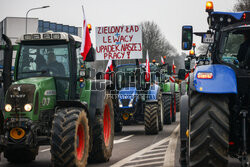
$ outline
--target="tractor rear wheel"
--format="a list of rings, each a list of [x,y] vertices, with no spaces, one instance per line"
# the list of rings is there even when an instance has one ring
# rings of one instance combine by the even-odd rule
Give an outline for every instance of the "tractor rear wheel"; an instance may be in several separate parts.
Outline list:
[[[52,166],[81,166],[86,166],[87,162],[88,155],[89,149],[89,129],[87,116],[85,111],[81,108],[75,108],[65,108],[59,109],[55,117],[52,125],[51,144],[51,156]]]
[[[159,131],[162,131],[163,129],[163,121],[164,123],[163,116],[163,104],[161,103],[163,103],[161,99],[159,99],[159,103],[158,106],[159,104],[158,113],[158,120],[159,126],[158,124],[159,128]]]
[[[164,109],[163,114],[164,120],[164,124],[170,124],[172,123],[172,119],[171,104],[171,95],[163,95],[162,97],[163,107],[163,111]]]
[[[183,95],[182,97],[181,95],[180,106],[180,142],[181,140],[180,149],[180,156],[179,161],[181,165],[183,167],[187,165],[186,155],[187,145],[187,141],[188,139],[186,133],[188,129],[188,123],[189,105],[189,99],[187,95]]]
[[[114,137],[114,128],[115,130],[114,123],[114,113],[112,100],[108,95],[106,99],[105,97],[103,111],[97,110],[96,116],[93,129],[93,138],[92,136],[93,144],[92,149],[90,153],[89,161],[94,162],[104,162],[108,161],[112,154]]]
[[[149,135],[158,134],[159,128],[158,112],[158,108],[159,108],[157,103],[149,103],[145,105],[144,120],[145,129],[145,133]]]
[[[176,100],[176,112],[179,112],[180,102],[180,93],[178,91],[176,94],[175,92]]]
[[[172,118],[172,122],[176,122],[176,95],[174,95],[171,101],[171,106]]]
[[[32,161],[35,160],[36,157],[38,153],[38,147],[33,149],[21,148],[17,149],[13,148],[6,148],[4,151],[4,156],[9,162],[16,163],[27,163]]]
[[[189,124],[190,135],[189,136],[188,150],[189,162],[189,166],[193,167],[198,166],[206,167],[209,166],[215,166],[226,167],[228,164],[228,159],[229,137],[229,114],[228,99],[226,96],[222,95],[203,94],[195,92],[191,92],[190,106],[191,112]]]

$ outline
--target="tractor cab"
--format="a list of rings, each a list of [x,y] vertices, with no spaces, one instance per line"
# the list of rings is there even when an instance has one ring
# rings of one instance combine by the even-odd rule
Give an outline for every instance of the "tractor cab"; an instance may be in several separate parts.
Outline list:
[[[50,92],[56,95],[56,100],[64,100],[75,99],[79,95],[76,90],[77,84],[77,69],[79,72],[80,65],[80,61],[81,56],[80,54],[81,38],[71,35],[64,33],[55,33],[50,31],[46,33],[32,34],[25,34],[16,42],[20,45],[20,49],[16,58],[15,66],[15,70],[14,81],[18,84],[29,82],[33,82],[37,84],[53,84],[55,81],[55,90]]]
[[[119,97],[119,107],[122,108],[132,108],[135,106],[133,105],[138,99],[138,94],[141,90],[139,89],[145,86],[145,69],[141,66],[139,66],[139,70],[141,71],[139,75],[140,75],[140,81],[138,81],[136,71],[137,73],[137,68],[136,64],[124,64],[116,67],[116,83],[117,89],[119,92],[118,99]]]

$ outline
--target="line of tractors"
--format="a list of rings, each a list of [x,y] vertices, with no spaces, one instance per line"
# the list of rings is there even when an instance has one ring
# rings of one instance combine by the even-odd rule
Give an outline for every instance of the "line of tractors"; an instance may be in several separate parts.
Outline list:
[[[156,134],[163,129],[163,124],[170,124],[176,121],[176,112],[180,109],[180,165],[185,166],[212,166],[227,167],[230,157],[239,159],[242,167],[249,166],[247,154],[249,150],[250,138],[249,134],[250,80],[249,72],[250,60],[250,12],[233,13],[229,12],[214,12],[212,2],[207,2],[206,8],[209,28],[207,32],[193,32],[193,26],[182,26],[182,50],[189,50],[193,48],[185,62],[185,69],[180,69],[177,76],[169,64],[158,64],[154,62],[150,64],[151,78],[149,82],[145,81],[146,66],[135,59],[135,64],[124,64],[115,66],[113,71],[108,72],[109,80],[103,79],[102,74],[97,77],[88,63],[95,61],[95,50],[91,48],[84,62],[80,54],[81,38],[69,34],[49,31],[45,33],[24,34],[14,46],[6,35],[1,36],[6,43],[0,47],[4,52],[3,69],[1,74],[0,103],[1,110],[0,119],[0,148],[9,162],[28,162],[34,160],[38,153],[39,146],[50,145],[51,159],[52,166],[86,166],[87,162],[104,162],[109,160],[112,154],[114,135],[115,131],[121,133],[123,125],[133,122],[143,122],[145,127],[145,134],[151,135]],[[196,56],[193,43],[193,35],[201,36],[203,42],[208,44],[207,54]],[[13,50],[17,51],[15,62],[12,63]],[[175,82],[170,81],[175,77]]]
[[[151,78],[150,82],[145,82],[145,65],[136,60],[136,64],[127,64],[116,66],[113,71],[109,72],[110,80],[103,79],[102,77],[97,77],[96,72],[90,67],[89,63],[95,61],[95,49],[91,48],[84,62],[80,53],[81,42],[81,38],[65,33],[48,31],[44,33],[34,33],[24,34],[16,41],[17,45],[13,45],[8,37],[3,34],[2,38],[5,44],[0,46],[4,54],[3,64],[0,77],[0,105],[1,109],[0,118],[0,152],[3,152],[5,158],[10,162],[16,163],[33,161],[38,154],[40,146],[50,145],[51,161],[52,166],[86,166],[87,162],[105,162],[109,160],[112,154],[114,137],[114,132],[121,132],[123,124],[131,123],[131,121],[144,122],[145,128],[145,134],[151,135],[156,134],[163,129],[163,124],[170,124],[176,121],[176,112],[178,109],[179,88],[178,83],[170,82],[169,77],[174,75],[170,65],[161,65],[154,63],[151,64]],[[14,51],[17,52],[14,60],[12,56]]]

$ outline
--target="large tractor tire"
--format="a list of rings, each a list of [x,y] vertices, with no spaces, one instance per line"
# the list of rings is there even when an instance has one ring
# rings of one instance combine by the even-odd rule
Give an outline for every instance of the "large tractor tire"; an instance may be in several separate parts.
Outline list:
[[[178,91],[176,94],[175,92],[176,100],[176,112],[179,112],[180,104],[180,93]]]
[[[176,95],[174,95],[171,101],[171,109],[170,109],[172,113],[172,122],[176,122]]]
[[[123,125],[122,121],[115,121],[115,133],[119,133],[122,132]]]
[[[162,96],[163,108],[163,114],[164,124],[170,124],[172,123],[172,119],[171,104],[171,95],[164,95]]]
[[[93,129],[93,140],[93,145],[92,149],[90,153],[89,161],[92,162],[105,162],[109,160],[112,154],[114,138],[114,128],[115,130],[114,123],[114,113],[112,100],[108,95],[106,99],[105,97],[103,111],[97,110],[96,116]]]
[[[164,130],[163,129],[164,120],[163,119],[164,115],[163,117],[163,106],[162,102],[163,104],[162,99],[159,99],[159,103],[158,106],[159,104],[158,109],[158,120],[159,126],[158,124],[159,130],[160,131]]]
[[[52,126],[51,143],[51,160],[52,166],[56,167],[61,166],[69,166],[73,167],[86,166],[87,162],[88,155],[89,149],[89,129],[87,116],[85,111],[81,108],[75,108],[60,108],[55,116]]]
[[[186,157],[187,143],[188,138],[187,137],[186,133],[188,129],[188,118],[189,106],[188,101],[189,99],[187,95],[182,95],[180,101],[180,142],[181,140],[180,149],[180,157],[179,161],[180,163],[183,167],[187,165]]]
[[[189,154],[189,167],[206,167],[211,166],[226,167],[228,164],[228,159],[229,137],[229,114],[228,99],[226,96],[222,95],[203,94],[195,92],[192,92],[191,95],[190,107],[191,111],[190,115],[189,128],[190,130],[188,156]]]
[[[158,134],[159,130],[159,124],[158,115],[158,111],[159,107],[157,103],[147,103],[145,106],[144,116],[144,120],[145,132],[147,135],[151,135]]]
[[[38,154],[38,147],[33,149],[22,148],[16,149],[18,148],[6,148],[4,151],[4,156],[9,162],[14,163],[28,163],[34,160],[35,160],[35,159]]]

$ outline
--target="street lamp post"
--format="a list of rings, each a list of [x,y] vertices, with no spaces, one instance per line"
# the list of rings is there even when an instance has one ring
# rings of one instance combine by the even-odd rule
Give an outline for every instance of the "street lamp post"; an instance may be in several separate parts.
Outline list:
[[[28,13],[33,10],[40,9],[42,9],[50,7],[51,6],[41,6],[43,7],[32,8],[27,11],[26,16],[26,23],[25,30],[25,34],[27,34],[27,21]]]

